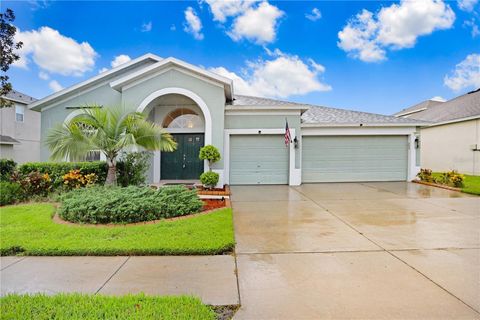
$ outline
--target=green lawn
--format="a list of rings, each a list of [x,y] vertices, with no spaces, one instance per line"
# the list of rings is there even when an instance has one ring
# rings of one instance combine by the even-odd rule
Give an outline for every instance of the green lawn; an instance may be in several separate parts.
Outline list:
[[[163,221],[156,224],[131,226],[98,227],[63,225],[54,223],[51,218],[56,210],[52,204],[44,203],[36,203],[4,207],[0,208],[0,255],[10,255],[14,254],[27,255],[122,255],[205,255],[226,253],[234,248],[234,238],[232,220],[232,212],[230,208],[226,208],[213,213],[172,221]]]
[[[205,305],[197,298],[184,296],[172,297],[167,296],[161,297],[151,297],[143,295],[130,295],[119,297],[96,295],[68,294],[61,294],[53,296],[48,296],[41,294],[35,295],[10,295],[0,298],[1,310],[1,319],[33,319],[40,320],[55,319],[59,320],[92,319],[111,319],[124,320],[129,319],[146,320],[153,319],[186,320],[215,319],[215,312],[209,307]]]
[[[462,192],[471,194],[480,195],[480,176],[466,175],[464,175],[465,179],[464,180],[464,186],[461,190]],[[432,177],[439,178],[441,175],[441,173],[435,172],[431,174],[434,176]]]
[[[480,195],[480,176],[465,175],[464,186],[462,189],[462,192],[478,195]]]

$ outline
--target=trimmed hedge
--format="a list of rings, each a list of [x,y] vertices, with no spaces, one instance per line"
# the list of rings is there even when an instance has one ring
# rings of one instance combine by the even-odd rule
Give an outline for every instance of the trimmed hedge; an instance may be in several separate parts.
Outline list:
[[[59,210],[59,216],[68,221],[79,223],[101,224],[104,223],[128,223],[148,221],[191,214],[199,212],[203,206],[203,202],[198,197],[196,191],[190,190],[182,186],[164,187],[158,190],[147,187],[139,187],[131,186],[126,188],[112,187],[96,187],[77,189],[63,195],[59,198],[62,204]]]
[[[80,170],[80,173],[84,175],[88,174],[95,173],[98,178],[97,183],[104,183],[106,179],[108,168],[106,162],[100,161],[95,161],[93,162],[33,162],[22,164],[18,169],[20,173],[26,175],[32,172],[48,173],[55,188],[62,185],[63,181],[62,177],[71,170]]]

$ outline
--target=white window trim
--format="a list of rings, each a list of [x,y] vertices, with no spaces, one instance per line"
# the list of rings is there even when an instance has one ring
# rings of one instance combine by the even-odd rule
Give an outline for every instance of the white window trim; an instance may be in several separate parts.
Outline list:
[[[20,123],[24,123],[25,121],[25,115],[26,107],[22,105],[16,104],[15,107],[15,122]],[[22,121],[17,120],[17,114],[21,114],[22,116]],[[17,112],[18,109],[21,109],[21,112]]]
[[[225,183],[229,185],[230,154],[230,141],[231,135],[285,135],[285,128],[273,129],[259,129],[228,129],[224,130],[224,170],[223,174]],[[292,186],[301,185],[301,169],[295,169],[295,152],[294,143],[290,143],[289,148],[289,185]],[[291,136],[292,138],[296,137],[295,133],[295,129],[291,128],[290,129]]]

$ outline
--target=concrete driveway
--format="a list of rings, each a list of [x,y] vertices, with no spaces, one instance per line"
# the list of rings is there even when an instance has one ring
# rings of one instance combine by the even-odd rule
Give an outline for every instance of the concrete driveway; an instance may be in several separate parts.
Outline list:
[[[239,289],[242,306],[236,315],[235,319],[317,319],[332,318],[435,319],[446,318],[480,319],[480,197],[404,182],[386,183],[307,184],[294,188],[286,186],[258,186],[232,187]]]

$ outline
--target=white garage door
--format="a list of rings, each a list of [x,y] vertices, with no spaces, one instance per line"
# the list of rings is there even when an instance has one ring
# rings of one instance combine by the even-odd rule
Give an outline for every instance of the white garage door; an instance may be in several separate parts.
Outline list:
[[[288,184],[289,162],[289,149],[285,146],[283,135],[232,135],[230,139],[230,185],[260,184]]]
[[[407,176],[408,152],[408,141],[406,136],[303,136],[302,141],[302,182],[337,182],[360,181],[397,181],[406,180]]]

